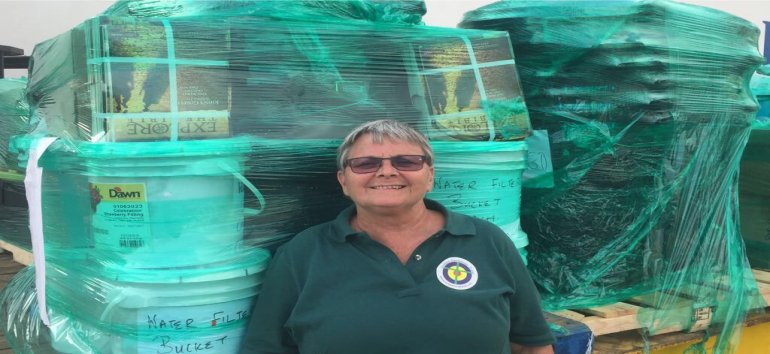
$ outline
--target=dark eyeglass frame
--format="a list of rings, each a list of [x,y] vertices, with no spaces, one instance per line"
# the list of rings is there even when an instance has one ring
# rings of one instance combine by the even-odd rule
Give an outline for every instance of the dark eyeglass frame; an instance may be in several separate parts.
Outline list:
[[[352,172],[359,174],[364,174],[376,172],[381,168],[384,160],[390,160],[391,166],[400,171],[418,171],[422,169],[425,164],[429,162],[427,156],[423,155],[395,155],[387,158],[370,156],[358,157],[345,160],[343,167],[350,167]],[[371,167],[363,168],[356,162],[369,162],[374,164]],[[409,160],[414,158],[416,161]]]

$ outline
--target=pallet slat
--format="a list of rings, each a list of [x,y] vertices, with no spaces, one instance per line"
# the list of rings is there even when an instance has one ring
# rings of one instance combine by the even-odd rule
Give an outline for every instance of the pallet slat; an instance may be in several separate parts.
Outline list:
[[[580,313],[574,311],[568,310],[562,310],[558,311],[555,311],[551,312],[552,314],[563,317],[573,320],[578,321],[579,321],[587,316]]]
[[[757,281],[766,284],[770,284],[770,272],[755,269],[751,269],[754,276]]]
[[[19,247],[4,240],[0,240],[0,249],[5,250],[13,254],[13,260],[20,264],[27,265],[31,265],[33,262],[33,258],[32,253]]]
[[[629,315],[633,315],[637,314],[640,308],[637,306],[626,303],[621,302],[603,306],[580,309],[577,311],[597,316],[604,318],[609,318]]]

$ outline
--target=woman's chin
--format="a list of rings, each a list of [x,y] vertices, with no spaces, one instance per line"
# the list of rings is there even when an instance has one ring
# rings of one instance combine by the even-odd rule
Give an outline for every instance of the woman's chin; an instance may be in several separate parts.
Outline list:
[[[356,203],[361,206],[368,208],[379,209],[398,209],[400,208],[409,209],[420,201],[418,199],[417,201],[403,198],[381,198],[375,201]]]

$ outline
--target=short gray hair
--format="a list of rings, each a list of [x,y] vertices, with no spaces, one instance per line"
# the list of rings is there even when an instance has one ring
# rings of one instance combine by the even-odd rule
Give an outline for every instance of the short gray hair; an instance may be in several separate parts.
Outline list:
[[[344,170],[344,163],[348,159],[349,151],[359,138],[367,134],[371,135],[373,142],[378,143],[382,143],[386,137],[393,140],[401,141],[417,145],[422,149],[426,157],[426,163],[432,167],[434,160],[434,154],[428,140],[423,134],[406,124],[398,121],[382,119],[365,123],[357,127],[350,132],[338,148],[337,153],[337,166],[340,171]]]

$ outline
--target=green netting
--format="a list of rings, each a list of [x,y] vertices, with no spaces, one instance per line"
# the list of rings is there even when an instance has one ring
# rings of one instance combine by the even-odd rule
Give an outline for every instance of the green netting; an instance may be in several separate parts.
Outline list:
[[[526,236],[518,227],[520,177],[526,161],[526,143],[520,142],[530,134],[529,114],[521,93],[508,35],[504,32],[418,26],[425,11],[423,1],[119,1],[105,13],[37,46],[31,56],[28,98],[32,107],[32,127],[25,139],[18,139],[14,148],[25,155],[41,136],[59,137],[35,164],[45,170],[41,182],[47,306],[51,319],[51,347],[67,353],[96,353],[179,350],[229,331],[238,339],[244,321],[237,321],[228,329],[162,328],[136,314],[158,308],[178,325],[188,319],[179,313],[189,299],[174,296],[158,306],[153,304],[180,286],[162,275],[187,283],[191,277],[201,280],[185,289],[236,283],[235,278],[221,279],[221,273],[253,268],[240,282],[247,285],[262,272],[252,260],[307,227],[329,220],[350,203],[341,192],[336,177],[336,147],[351,128],[366,121],[387,118],[403,121],[426,133],[437,145],[436,180],[458,179],[458,183],[476,183],[481,192],[473,196],[451,197],[465,213],[481,213],[506,229],[524,254]],[[226,313],[233,319],[256,292],[249,290],[247,297],[228,297]],[[207,295],[189,311],[212,320],[208,310],[218,298]],[[219,354],[236,353],[232,346],[200,351]],[[478,159],[494,159],[481,172]]]
[[[655,333],[676,324],[686,328],[694,324],[688,317],[696,308],[713,311],[712,326],[723,329],[716,348],[719,352],[731,350],[727,342],[749,308],[765,305],[758,297],[738,227],[738,165],[758,108],[749,88],[749,78],[762,61],[757,48],[758,29],[743,19],[712,9],[664,1],[521,1],[502,1],[465,14],[461,27],[509,31],[533,128],[548,130],[555,183],[553,188],[525,188],[522,194],[522,226],[530,239],[530,269],[549,309],[577,308],[600,305],[635,298],[653,305],[639,315],[640,324]]]

